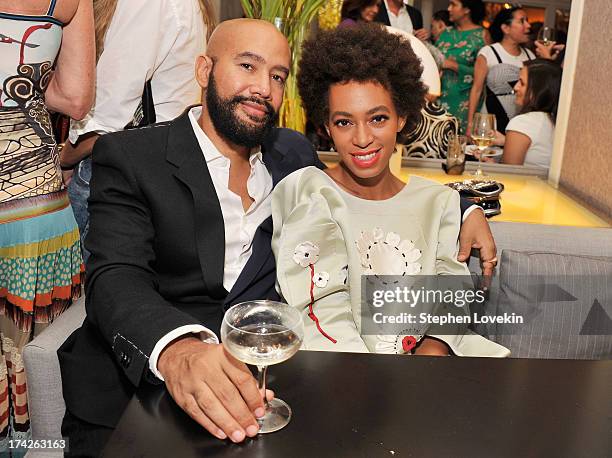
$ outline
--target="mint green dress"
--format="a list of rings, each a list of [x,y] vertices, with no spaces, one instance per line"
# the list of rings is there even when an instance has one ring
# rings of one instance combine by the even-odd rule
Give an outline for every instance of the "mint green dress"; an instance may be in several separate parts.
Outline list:
[[[451,70],[443,70],[441,81],[441,91],[440,104],[448,111],[459,120],[461,133],[465,133],[467,122],[469,96],[473,81],[474,66],[479,50],[485,46],[484,29],[480,27],[463,32],[451,27],[443,31],[436,44],[446,58],[453,58],[458,64],[458,73]]]
[[[397,275],[414,277],[445,275],[470,276],[467,265],[456,261],[460,223],[459,194],[448,187],[417,176],[411,176],[409,182],[399,193],[387,200],[374,201],[358,198],[344,191],[324,172],[314,167],[307,167],[294,172],[281,181],[272,192],[272,215],[274,224],[272,246],[277,266],[277,288],[287,303],[299,309],[304,318],[304,350],[405,354],[404,344],[415,343],[425,335],[443,340],[457,356],[477,356],[504,357],[510,355],[507,349],[459,325],[451,332],[437,333],[434,326],[415,329],[410,325],[394,334],[389,334],[389,328],[381,328],[380,332],[372,332],[365,329],[362,312],[362,275]],[[425,304],[417,304],[418,312],[434,314],[436,310]]]

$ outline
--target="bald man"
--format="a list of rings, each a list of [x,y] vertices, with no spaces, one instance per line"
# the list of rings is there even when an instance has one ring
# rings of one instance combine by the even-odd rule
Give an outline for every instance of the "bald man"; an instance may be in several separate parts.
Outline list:
[[[59,350],[66,410],[62,433],[70,437],[70,452],[75,455],[99,453],[136,389],[144,383],[164,383],[179,406],[217,438],[239,442],[258,433],[257,416],[263,415],[263,403],[255,381],[247,367],[225,352],[217,339],[224,310],[233,304],[252,299],[279,299],[275,289],[275,265],[269,242],[272,233],[270,194],[275,184],[292,171],[308,165],[322,166],[308,140],[292,130],[274,128],[290,66],[290,50],[284,36],[267,22],[242,19],[222,23],[211,36],[206,54],[196,58],[195,75],[203,91],[203,106],[193,107],[175,120],[144,129],[101,136],[94,147],[90,202],[90,230],[85,243],[91,254],[87,267],[87,319]]]

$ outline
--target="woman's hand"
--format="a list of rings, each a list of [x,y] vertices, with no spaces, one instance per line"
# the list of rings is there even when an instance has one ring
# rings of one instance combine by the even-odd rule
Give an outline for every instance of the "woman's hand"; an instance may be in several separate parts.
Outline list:
[[[493,145],[498,146],[503,146],[505,143],[505,135],[498,131],[495,131],[495,138],[493,142]]]
[[[456,72],[458,72],[458,64],[454,58],[450,56],[450,58],[445,59],[442,65],[443,70],[448,70]]]
[[[421,29],[415,30],[413,33],[415,37],[422,41],[427,41],[430,37],[430,33],[428,29],[423,28]]]
[[[538,57],[549,60],[556,60],[560,53],[566,46],[562,44],[556,44],[556,42],[552,42],[547,45],[543,45],[537,41],[535,43],[535,52]]]
[[[449,349],[447,345],[440,341],[429,337],[424,337],[419,345],[416,349],[414,355],[434,356],[449,356]]]

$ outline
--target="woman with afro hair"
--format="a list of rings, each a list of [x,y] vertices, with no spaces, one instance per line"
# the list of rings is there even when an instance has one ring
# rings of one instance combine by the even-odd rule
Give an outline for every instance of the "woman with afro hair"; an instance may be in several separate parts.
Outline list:
[[[390,172],[389,161],[395,149],[397,135],[413,126],[419,117],[426,90],[420,79],[422,68],[407,39],[390,33],[378,25],[368,24],[320,33],[304,44],[298,75],[299,90],[310,121],[328,131],[340,157],[339,166],[322,171],[312,166],[294,172],[279,183],[272,194],[273,235],[272,246],[277,261],[277,280],[280,293],[288,303],[302,310],[305,324],[304,349],[316,350],[439,355],[507,356],[508,350],[460,326],[444,329],[425,324],[388,325],[381,330],[362,319],[361,294],[362,275],[375,280],[381,275],[413,276],[420,275],[470,275],[466,265],[456,260],[460,217],[459,196],[457,191],[413,175],[406,184]],[[418,303],[413,309],[406,304],[402,311],[432,316],[443,312],[438,306]],[[469,310],[451,305],[454,313],[465,314]]]

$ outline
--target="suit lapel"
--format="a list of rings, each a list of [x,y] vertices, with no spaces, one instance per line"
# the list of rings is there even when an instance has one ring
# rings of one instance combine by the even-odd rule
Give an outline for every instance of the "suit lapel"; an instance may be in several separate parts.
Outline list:
[[[390,26],[390,21],[386,6],[384,2],[381,2],[378,15],[377,16],[375,20],[380,23]]]
[[[268,260],[273,254],[271,248],[271,241],[273,229],[272,217],[270,216],[260,225],[255,234],[253,241],[253,247],[251,257],[243,269],[236,282],[226,299],[226,303],[229,303],[246,289],[261,270]],[[274,187],[287,175],[301,167],[299,156],[286,144],[281,148],[275,143],[277,130],[273,132],[262,146],[262,157],[265,164],[272,177]]]
[[[200,264],[203,276],[207,289],[212,297],[221,297],[226,294],[223,285],[225,244],[223,217],[219,201],[207,165],[188,116],[189,109],[172,123],[169,131],[167,160],[178,168],[173,175],[188,187],[192,195],[194,208],[195,233]]]

